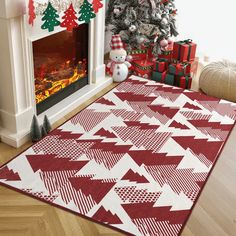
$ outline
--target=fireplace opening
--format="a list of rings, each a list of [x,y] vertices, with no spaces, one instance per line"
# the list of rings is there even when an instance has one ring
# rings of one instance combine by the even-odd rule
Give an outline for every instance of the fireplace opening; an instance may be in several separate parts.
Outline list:
[[[33,52],[34,70],[35,92],[36,106],[37,114],[40,114],[62,100],[83,87],[88,84],[88,24],[84,24],[76,28],[71,32],[63,31],[33,42]]]

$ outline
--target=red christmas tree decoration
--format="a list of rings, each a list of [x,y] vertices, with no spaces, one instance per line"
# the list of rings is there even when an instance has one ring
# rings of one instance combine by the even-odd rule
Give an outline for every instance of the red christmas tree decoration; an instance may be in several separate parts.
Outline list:
[[[28,14],[29,16],[28,23],[33,26],[34,21],[36,17],[34,4],[34,0],[29,0],[28,5]]]
[[[93,0],[93,8],[95,13],[97,13],[99,9],[103,7],[103,5],[101,1],[103,0]]]
[[[76,13],[73,7],[72,3],[71,3],[68,9],[64,12],[66,14],[61,18],[65,20],[59,25],[62,27],[66,27],[68,31],[72,31],[73,29],[74,28],[78,26],[77,22],[74,20],[78,20],[77,19]]]

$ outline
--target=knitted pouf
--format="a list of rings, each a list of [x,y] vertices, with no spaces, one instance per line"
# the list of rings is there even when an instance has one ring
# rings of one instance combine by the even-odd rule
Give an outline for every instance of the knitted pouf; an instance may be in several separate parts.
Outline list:
[[[211,63],[205,67],[204,68],[200,76],[199,82],[199,86],[200,88],[205,94],[219,98],[221,98],[229,101],[236,102],[236,64],[226,61],[220,61],[222,62],[217,62]]]

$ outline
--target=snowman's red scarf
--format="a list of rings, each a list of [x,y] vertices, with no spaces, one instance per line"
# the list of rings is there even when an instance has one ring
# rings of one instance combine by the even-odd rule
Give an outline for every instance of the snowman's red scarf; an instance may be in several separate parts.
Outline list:
[[[125,62],[121,62],[111,61],[111,69],[110,69],[112,73],[114,70],[114,68],[116,64],[123,64]]]

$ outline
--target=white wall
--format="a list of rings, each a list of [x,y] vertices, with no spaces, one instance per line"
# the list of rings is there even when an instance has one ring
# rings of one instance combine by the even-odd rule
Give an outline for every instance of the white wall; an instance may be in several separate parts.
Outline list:
[[[210,60],[219,59],[227,59],[236,62],[236,0],[223,0],[225,1],[217,0],[177,0],[175,1],[178,11],[177,22],[179,34],[178,39],[185,39],[190,38],[194,40],[198,45],[198,52],[201,56],[202,54],[210,56]]]

